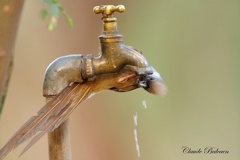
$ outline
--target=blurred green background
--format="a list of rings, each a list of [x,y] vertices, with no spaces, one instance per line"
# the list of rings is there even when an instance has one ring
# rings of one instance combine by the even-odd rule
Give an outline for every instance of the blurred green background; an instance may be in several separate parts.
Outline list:
[[[46,67],[57,57],[71,53],[92,54],[97,55],[99,50],[98,37],[103,29],[100,15],[93,14],[92,9],[95,5],[108,4],[125,4],[126,10],[123,14],[116,13],[115,15],[118,19],[118,26],[120,33],[124,35],[125,44],[131,45],[142,51],[148,60],[160,73],[168,87],[169,91],[167,97],[163,98],[152,95],[141,89],[126,93],[118,93],[107,91],[99,94],[81,104],[71,116],[71,135],[74,160],[174,160],[178,159],[189,160],[240,160],[240,154],[240,107],[240,71],[240,0],[151,0],[146,1],[132,0],[123,0],[73,1],[60,0],[74,20],[74,28],[69,30],[63,17],[59,20],[57,29],[49,33],[46,27],[48,22],[40,20],[39,12],[42,5],[41,0],[36,1],[26,1],[23,10],[15,48],[15,64],[6,103],[0,123],[0,146],[2,146],[29,117],[35,115],[40,108],[45,104],[45,100],[42,96],[42,80]],[[47,135],[19,159],[24,160],[39,160],[48,159]],[[212,146],[221,150],[228,150],[230,154],[183,154],[181,146],[186,146],[196,149]],[[137,157],[133,132],[134,128],[133,115],[138,111],[138,135],[141,157]],[[6,160],[16,159],[23,148],[23,145],[6,156]],[[148,108],[144,109],[142,105],[142,100],[146,100]]]

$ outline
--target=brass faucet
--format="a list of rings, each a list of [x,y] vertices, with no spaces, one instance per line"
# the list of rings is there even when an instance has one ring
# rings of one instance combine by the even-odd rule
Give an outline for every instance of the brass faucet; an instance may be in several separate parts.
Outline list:
[[[59,57],[50,64],[46,71],[43,86],[43,95],[47,97],[57,95],[72,82],[80,83],[84,81],[91,80],[101,75],[106,74],[117,73],[123,68],[128,65],[136,68],[135,70],[138,75],[149,75],[153,74],[153,68],[149,64],[141,52],[134,48],[123,43],[123,36],[118,33],[117,26],[117,19],[113,15],[114,12],[120,12],[120,13],[125,11],[125,7],[121,5],[116,6],[110,5],[95,6],[93,10],[95,14],[102,14],[103,26],[103,33],[99,36],[100,42],[100,52],[97,58],[92,55],[88,55],[84,57],[80,54],[76,54]]]
[[[153,67],[149,65],[147,61],[139,51],[123,43],[123,36],[118,33],[117,26],[117,20],[112,14],[117,11],[122,12],[126,9],[121,5],[116,6],[110,5],[96,6],[93,11],[98,14],[102,12],[103,18],[103,32],[99,37],[101,45],[101,50],[98,57],[94,57],[91,55],[84,57],[81,54],[69,55],[58,58],[51,63],[47,69],[45,74],[43,86],[43,94],[47,99],[47,104],[41,108],[37,115],[30,118],[0,150],[0,159],[26,140],[32,138],[31,140],[21,154],[22,154],[27,150],[39,139],[46,133],[48,133],[49,147],[49,160],[71,160],[71,148],[67,120],[72,111],[84,100],[90,97],[94,94],[104,90],[112,90],[120,92],[130,91],[131,90],[142,87],[150,93],[162,96],[166,93],[166,88],[160,75]]]
[[[103,33],[99,36],[100,44],[100,52],[98,57],[94,58],[91,54],[84,58],[84,60],[83,78],[88,79],[100,75],[104,74],[115,73],[121,70],[124,66],[129,65],[134,66],[138,68],[138,74],[152,74],[153,72],[147,61],[141,53],[137,50],[130,46],[125,45],[123,42],[123,36],[118,33],[117,24],[117,19],[113,15],[114,12],[120,12],[120,13],[125,11],[125,7],[122,5],[115,6],[111,5],[104,5],[100,6],[96,6],[93,10],[95,14],[102,14],[103,26]]]

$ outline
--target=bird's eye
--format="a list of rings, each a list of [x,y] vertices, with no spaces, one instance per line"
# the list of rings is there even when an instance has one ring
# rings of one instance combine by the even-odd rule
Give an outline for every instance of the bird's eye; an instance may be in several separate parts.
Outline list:
[[[147,86],[147,82],[145,81],[141,81],[137,84],[141,87],[146,88]]]
[[[118,91],[119,89],[115,87],[111,87],[110,90]]]

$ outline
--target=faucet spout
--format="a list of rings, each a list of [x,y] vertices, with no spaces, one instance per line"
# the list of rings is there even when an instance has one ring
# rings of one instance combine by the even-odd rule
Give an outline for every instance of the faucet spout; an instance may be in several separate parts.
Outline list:
[[[144,56],[137,50],[130,46],[125,45],[122,41],[109,42],[105,42],[101,41],[101,51],[98,57],[95,58],[91,56],[87,56],[85,60],[85,66],[86,68],[82,71],[87,71],[83,74],[84,76],[82,77],[89,78],[100,75],[105,74],[115,73],[121,70],[124,66],[128,65],[132,66],[137,67],[139,72],[138,74],[153,74],[152,69]],[[100,41],[101,39],[103,37],[100,37]]]

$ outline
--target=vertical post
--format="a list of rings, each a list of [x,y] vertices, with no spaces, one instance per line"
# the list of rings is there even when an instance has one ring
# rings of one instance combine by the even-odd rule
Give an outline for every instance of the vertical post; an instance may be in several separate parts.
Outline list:
[[[57,128],[53,131],[49,133],[48,134],[49,158],[49,160],[72,160],[71,149],[70,129],[69,124],[69,119],[68,119]],[[53,98],[48,98],[47,96],[46,100],[47,102],[51,100]]]
[[[49,65],[45,73],[43,84],[43,96],[46,97],[46,102],[48,102],[53,99],[54,96],[56,96],[72,82],[76,82],[80,83],[82,82],[81,69],[83,56],[80,54],[75,54],[77,55],[73,55],[63,56],[56,59]],[[52,132],[48,134],[49,146],[49,154],[50,160],[70,160],[72,159],[71,152],[70,135],[69,126],[67,122],[65,122]]]

